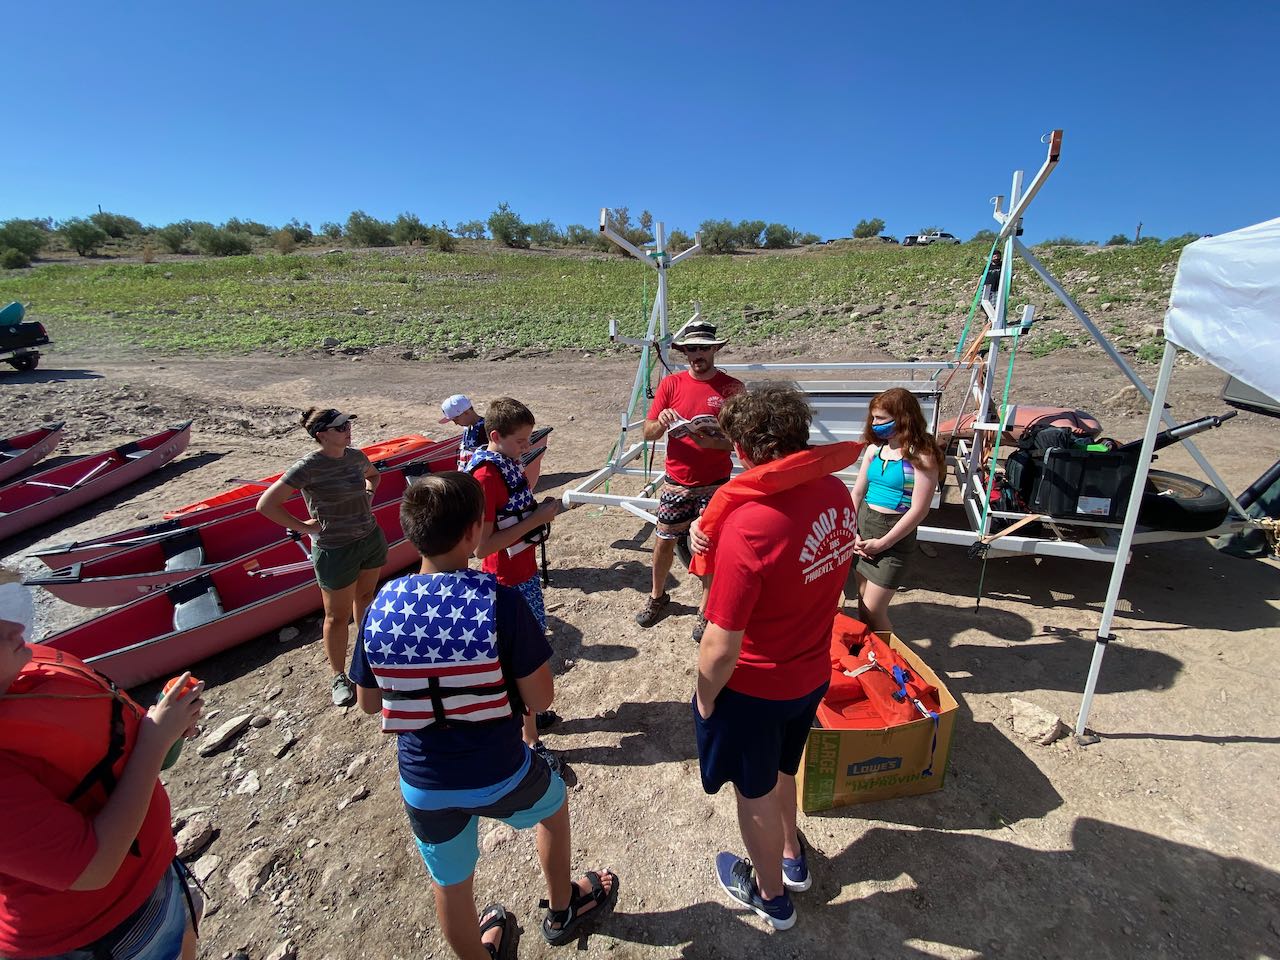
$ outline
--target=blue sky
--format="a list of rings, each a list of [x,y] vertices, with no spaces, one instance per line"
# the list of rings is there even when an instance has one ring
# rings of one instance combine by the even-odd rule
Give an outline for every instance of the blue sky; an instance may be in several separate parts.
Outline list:
[[[1026,219],[1027,236],[1102,239],[1144,222],[1143,234],[1216,233],[1280,215],[1280,70],[1275,66],[1280,4],[1268,2],[942,3],[438,3],[229,2],[29,3],[5,8],[8,149],[0,151],[0,217],[85,215],[101,207],[159,225],[179,219],[341,222],[355,208],[385,219],[410,210],[426,221],[482,219],[503,199],[527,220],[594,223],[601,205],[647,208],[670,226],[691,230],[707,218],[776,220],[827,236],[847,235],[858,218],[880,216],[897,236],[933,223],[964,237],[992,225],[988,197],[1007,192],[1013,168],[1038,169],[1045,152],[1038,139],[1054,126],[1066,129],[1062,163]]]

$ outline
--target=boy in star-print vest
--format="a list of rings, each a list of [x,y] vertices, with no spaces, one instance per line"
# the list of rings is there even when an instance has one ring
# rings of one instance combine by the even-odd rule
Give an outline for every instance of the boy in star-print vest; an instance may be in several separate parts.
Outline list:
[[[484,943],[497,947],[492,930],[510,931],[510,918],[498,904],[487,908],[482,923],[465,922],[474,912],[473,877],[478,858],[478,817],[497,818],[518,829],[537,827],[540,845],[555,851],[551,862],[564,864],[564,876],[546,875],[550,907],[543,934],[557,943],[573,933],[578,921],[604,906],[618,878],[602,869],[573,884],[569,876],[570,832],[565,786],[559,774],[522,742],[521,719],[526,709],[547,709],[554,694],[547,637],[520,593],[491,573],[467,569],[487,529],[483,488],[468,474],[448,472],[425,476],[406,492],[401,510],[403,532],[423,556],[419,572],[387,582],[368,610],[349,670],[362,711],[381,714],[383,731],[397,734],[400,790],[417,845],[433,881],[437,908],[447,940],[459,956],[473,956]]]
[[[475,555],[482,559],[482,569],[496,576],[498,583],[517,588],[545,632],[546,618],[535,550],[525,538],[552,521],[559,509],[559,501],[552,497],[539,505],[534,499],[524,475],[521,458],[528,450],[535,421],[533,414],[525,404],[503,396],[487,405],[484,418],[489,438],[488,446],[474,454],[467,469],[481,484],[485,496],[484,531]],[[531,713],[524,720],[523,732],[525,743],[543,757],[554,770],[559,771],[559,761],[539,740],[535,715]]]

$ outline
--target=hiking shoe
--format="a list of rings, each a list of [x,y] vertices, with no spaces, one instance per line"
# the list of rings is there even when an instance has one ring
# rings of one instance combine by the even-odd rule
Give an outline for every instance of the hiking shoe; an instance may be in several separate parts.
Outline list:
[[[732,899],[747,906],[777,930],[790,929],[796,923],[796,911],[786,890],[776,898],[767,900],[762,897],[753,877],[753,869],[749,860],[727,852],[717,854],[716,865],[717,877],[721,886]]]
[[[356,701],[355,687],[345,673],[340,672],[333,677],[331,689],[333,704],[338,707],[346,707],[351,705]]]
[[[532,752],[542,759],[546,763],[552,774],[560,774],[562,765],[558,757],[547,748],[540,740],[536,745],[530,748]]]
[[[651,596],[647,598],[645,606],[634,618],[637,624],[646,628],[653,626],[661,617],[664,610],[670,602],[670,595],[665,592],[659,597],[655,598]]]
[[[812,885],[812,877],[807,867],[806,850],[802,839],[797,833],[797,840],[800,847],[800,855],[796,858],[789,858],[784,855],[782,860],[783,882],[788,891],[799,892],[807,891]]]
[[[705,614],[699,613],[697,621],[692,631],[692,638],[695,643],[700,643],[704,634],[708,622]]]

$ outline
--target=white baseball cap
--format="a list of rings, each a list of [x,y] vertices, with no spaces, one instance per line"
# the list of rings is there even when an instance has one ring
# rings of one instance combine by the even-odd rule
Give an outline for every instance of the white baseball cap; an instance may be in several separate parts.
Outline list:
[[[440,406],[444,415],[438,422],[442,424],[451,421],[468,410],[472,409],[472,404],[468,397],[462,394],[455,394],[444,400]]]

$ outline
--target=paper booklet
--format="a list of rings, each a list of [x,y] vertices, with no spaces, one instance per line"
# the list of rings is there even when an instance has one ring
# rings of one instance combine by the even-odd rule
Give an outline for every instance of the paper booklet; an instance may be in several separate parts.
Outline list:
[[[710,414],[702,414],[686,420],[682,419],[669,427],[667,437],[671,439],[687,436],[695,440],[700,437],[705,438],[726,439],[715,416]]]

